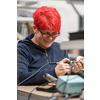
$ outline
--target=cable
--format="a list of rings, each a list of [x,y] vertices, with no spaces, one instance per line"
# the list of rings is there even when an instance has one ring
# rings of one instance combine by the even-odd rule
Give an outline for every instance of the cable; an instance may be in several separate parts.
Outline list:
[[[44,67],[49,64],[58,64],[55,62],[50,62],[52,63],[47,63],[41,67],[38,71],[27,78],[20,82],[17,86],[21,85],[23,83],[35,75]]]
[[[50,82],[46,82],[46,83],[40,85],[34,88],[33,88],[28,97],[28,100],[29,100],[33,91],[38,87],[46,84]]]
[[[27,78],[20,82],[17,86],[21,85],[23,83],[35,75],[44,67],[49,64],[58,64],[60,62],[50,62],[52,63],[47,63],[41,67],[38,71]],[[69,62],[65,62],[67,63],[71,65],[72,65],[73,62],[71,61]],[[75,65],[76,71],[77,69]]]
[[[69,76],[71,73],[72,69],[71,69],[70,73],[68,74],[68,77],[65,83],[62,84],[65,84],[63,90],[60,95],[57,96],[54,96],[54,97],[56,97],[57,100],[58,97],[65,96],[65,94],[63,94],[64,92],[66,85],[69,79]],[[42,66],[36,73],[30,76],[33,76],[40,71],[40,69],[42,69],[44,66],[46,66],[47,64],[58,64],[59,62],[52,62],[52,63],[48,63]],[[28,97],[28,100],[29,100],[32,93],[37,87],[35,88],[30,93]],[[72,63],[69,64],[72,66]],[[48,100],[50,100],[50,98]],[[40,85],[40,86],[42,86]],[[43,84],[42,85],[43,85]],[[55,91],[55,90],[54,90]],[[52,97],[53,97],[53,96]]]
[[[70,73],[68,74],[68,78],[67,78],[66,82],[63,83],[64,85],[63,91],[58,95],[57,96],[53,96],[53,98],[50,97],[50,98],[47,99],[47,100],[52,100],[52,99],[55,100],[56,99],[57,100],[59,97],[68,95],[68,94],[64,94],[64,90],[65,90],[66,85],[69,79],[69,76],[71,74],[71,70]],[[72,70],[72,69],[71,69]],[[60,86],[61,86],[61,85]]]
[[[43,65],[37,72],[28,77],[29,77],[20,82],[18,85],[18,86],[21,85],[23,82],[27,81],[29,79],[38,73],[42,68],[45,67],[46,65],[48,65],[48,64],[58,64],[59,62],[51,62],[51,63],[47,63]],[[64,90],[69,78],[69,75],[71,74],[71,70],[70,73],[68,74],[68,77],[65,83],[62,93],[57,98],[59,97],[66,94],[63,94],[64,93]],[[31,91],[31,93],[29,94],[28,100],[29,100],[30,97],[32,92],[37,88],[35,88]],[[69,64],[72,66],[72,63]],[[71,69],[72,70],[72,69]],[[76,70],[77,70],[77,69]]]
[[[80,95],[80,93],[76,94],[71,94],[69,97],[68,94],[60,93],[60,94],[55,96],[53,95],[46,100],[57,100],[59,97],[64,96],[65,96],[64,100],[66,100],[72,97],[74,97]],[[67,82],[70,80],[72,80],[76,78],[78,77],[75,77],[75,78],[67,79]],[[58,86],[58,88],[64,84],[67,83],[65,82],[61,84]],[[53,92],[53,94],[54,94],[54,93]]]
[[[62,96],[65,96],[65,99],[63,100],[66,100],[72,97],[80,95],[81,94],[71,94],[68,98],[68,94],[61,93],[60,95],[54,96],[54,91],[55,93],[56,87],[53,91],[53,93],[51,97],[46,100],[54,100]],[[28,100],[30,100],[30,99],[32,92],[38,87],[33,88],[28,97]],[[76,78],[78,77],[73,78],[69,79],[67,77],[67,82],[70,80],[72,80]],[[50,82],[46,82],[46,83],[40,85],[37,87],[44,85]],[[66,82],[63,83],[58,86],[59,87],[66,83],[67,84]],[[51,83],[54,82],[53,80]],[[68,75],[68,77],[69,77],[69,76]]]
[[[28,100],[30,99],[32,92],[38,87],[34,87],[36,88],[33,88],[31,92],[29,93]]]
[[[63,91],[59,94],[61,95],[53,96],[47,99],[48,100],[53,100],[51,99],[56,100],[54,99],[58,100],[56,99],[62,96],[65,96],[65,99],[63,100],[65,100],[73,96],[73,95],[68,97],[68,94],[64,94],[64,91],[67,83],[69,79],[70,74],[71,75],[73,63],[76,63],[72,61],[69,61],[65,62],[71,65],[71,70],[69,74],[68,75],[66,82],[65,82],[61,84],[65,84],[64,85]],[[79,71],[77,67],[75,66],[74,66],[77,71]],[[60,62],[55,62],[58,64]],[[57,87],[63,86],[61,85]],[[78,63],[80,62],[75,62]],[[53,97],[53,98],[52,99],[52,97]]]
[[[66,82],[63,83],[64,85],[63,91],[59,94],[61,95],[53,96],[51,97],[55,97],[57,100],[57,98],[63,96],[64,95],[65,97],[64,91],[69,78],[70,73],[71,75],[72,67],[71,69],[71,70],[69,74],[68,73],[68,77],[66,81]],[[67,61],[66,63],[70,64],[72,66],[72,65],[71,61]],[[53,99],[51,98],[47,99],[49,100]],[[58,64],[60,62],[55,62]]]
[[[75,94],[71,94],[68,98],[67,96],[64,100],[66,100],[73,97],[78,96],[81,94],[79,93]]]
[[[72,66],[73,66],[71,61],[70,60],[71,69],[70,74],[69,72],[68,77],[65,83],[63,90],[61,94],[63,94],[67,83],[70,75],[71,75],[72,70]]]
[[[28,100],[29,100],[33,91],[38,87],[46,84],[50,82],[46,82],[46,83],[40,85],[34,88],[33,88],[28,97]],[[53,80],[51,83],[54,82]]]

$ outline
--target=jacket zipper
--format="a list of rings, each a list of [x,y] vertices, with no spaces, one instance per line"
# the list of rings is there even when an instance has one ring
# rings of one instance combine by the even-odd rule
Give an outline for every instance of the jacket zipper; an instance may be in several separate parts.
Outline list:
[[[49,60],[47,52],[47,50],[45,50],[47,61],[49,63],[50,63]],[[50,64],[49,65],[51,68],[52,69],[53,69]]]

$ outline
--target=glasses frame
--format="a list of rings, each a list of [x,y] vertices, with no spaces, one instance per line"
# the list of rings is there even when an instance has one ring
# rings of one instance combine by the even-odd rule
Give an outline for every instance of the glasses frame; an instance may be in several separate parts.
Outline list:
[[[39,32],[41,33],[43,38],[49,38],[51,36],[53,38],[55,38],[59,36],[60,34],[61,33],[57,33],[57,36],[55,36],[48,34],[49,36],[48,37],[44,37],[45,34],[47,34],[47,33],[43,33],[38,27]]]

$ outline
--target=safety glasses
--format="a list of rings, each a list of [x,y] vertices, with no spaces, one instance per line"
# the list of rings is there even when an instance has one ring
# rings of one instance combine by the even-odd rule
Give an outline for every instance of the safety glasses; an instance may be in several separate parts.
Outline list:
[[[59,33],[54,33],[51,35],[47,33],[43,33],[40,29],[38,29],[42,35],[43,38],[49,38],[51,36],[53,38],[55,38],[59,36],[61,34]]]

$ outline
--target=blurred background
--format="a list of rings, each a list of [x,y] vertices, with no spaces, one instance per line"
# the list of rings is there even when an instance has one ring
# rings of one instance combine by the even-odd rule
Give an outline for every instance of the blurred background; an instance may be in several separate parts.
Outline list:
[[[61,45],[61,49],[66,50],[67,50],[69,57],[73,60],[78,56],[84,56],[84,0],[17,0],[17,39],[18,41],[24,39],[28,34],[33,33],[33,29],[32,28],[33,24],[33,20],[32,16],[35,10],[39,7],[44,6],[55,7],[60,14],[61,16],[61,33],[60,35],[55,41],[60,43]]]

